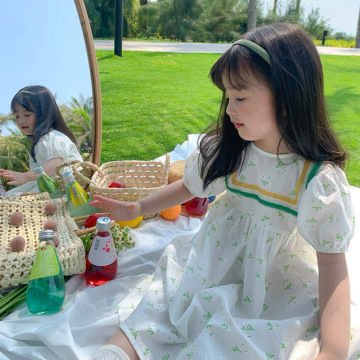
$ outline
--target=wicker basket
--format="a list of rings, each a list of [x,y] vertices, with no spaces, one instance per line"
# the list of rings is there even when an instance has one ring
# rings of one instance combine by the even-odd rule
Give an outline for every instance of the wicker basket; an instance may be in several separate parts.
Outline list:
[[[85,177],[77,171],[79,166],[86,167],[91,164],[93,168],[97,165],[85,162],[73,165],[74,175],[82,177],[82,181],[89,183],[89,189],[93,195],[100,195],[105,197],[129,202],[138,200],[148,196],[168,184],[168,171],[170,163],[170,154],[166,154],[165,164],[160,161],[115,161],[102,164],[94,173],[91,179]],[[121,181],[127,188],[109,188],[108,186],[113,181]],[[149,214],[144,216],[144,220],[156,216],[156,214]]]
[[[169,184],[178,180],[182,179],[184,175],[184,172],[185,160],[179,160],[170,164],[168,176],[168,182]]]
[[[44,193],[35,198],[36,194],[24,197],[14,197],[4,198],[0,200],[0,291],[20,284],[27,281],[34,260],[37,247],[39,243],[38,238],[39,231],[43,229],[44,222],[50,219],[57,222],[57,229],[56,234],[59,240],[59,245],[57,249],[58,256],[64,275],[71,275],[85,272],[85,252],[83,244],[80,238],[74,233],[79,229],[74,221],[70,216],[66,203],[66,199],[54,199],[50,201],[57,203],[57,210],[53,215],[47,216],[44,212],[44,206],[50,200],[44,198]],[[12,252],[9,245],[12,238],[18,235],[22,236],[26,241],[26,245],[23,251],[17,252]],[[18,226],[10,225],[9,218],[14,211],[21,211],[24,215],[23,224]]]

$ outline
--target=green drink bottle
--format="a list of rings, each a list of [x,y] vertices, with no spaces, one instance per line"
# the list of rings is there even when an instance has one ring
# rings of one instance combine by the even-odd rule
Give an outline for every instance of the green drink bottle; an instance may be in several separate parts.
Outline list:
[[[53,199],[58,198],[62,196],[62,192],[59,188],[50,177],[46,174],[41,166],[39,166],[35,168],[34,167],[33,171],[36,176],[37,180],[38,187],[40,192],[47,192],[49,193],[51,198]]]
[[[61,308],[65,297],[65,283],[63,273],[58,259],[53,240],[54,234],[53,230],[41,230],[39,233],[39,242],[34,263],[30,273],[26,295],[26,300],[29,311],[33,314],[42,314],[58,312]]]

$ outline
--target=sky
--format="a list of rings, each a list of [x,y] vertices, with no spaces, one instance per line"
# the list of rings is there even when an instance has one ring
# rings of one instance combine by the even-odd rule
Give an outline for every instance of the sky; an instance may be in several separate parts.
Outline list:
[[[16,93],[25,86],[32,85],[42,85],[46,87],[54,94],[59,105],[70,101],[72,97],[79,98],[80,94],[86,98],[92,96],[91,79],[84,40],[80,23],[73,0],[15,0],[7,1],[0,1],[0,41],[1,45],[0,68],[0,113],[9,114],[11,100]]]
[[[328,24],[337,32],[343,32],[349,35],[355,36],[356,35],[360,4],[360,0],[301,0],[301,6],[304,7],[304,11],[305,16],[313,9],[320,8],[320,15],[323,19],[328,20]],[[274,1],[272,0],[262,0],[265,5],[265,10],[267,6],[272,9]],[[278,0],[278,3],[284,7],[290,0]]]

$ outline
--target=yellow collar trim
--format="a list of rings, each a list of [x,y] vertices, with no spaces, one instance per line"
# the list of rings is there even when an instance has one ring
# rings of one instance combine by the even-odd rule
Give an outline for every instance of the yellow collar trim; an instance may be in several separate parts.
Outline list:
[[[233,184],[239,186],[250,189],[255,190],[264,195],[270,197],[284,201],[289,203],[293,205],[296,205],[298,200],[299,194],[300,189],[305,180],[305,177],[307,172],[310,165],[310,161],[309,160],[305,160],[303,168],[299,178],[296,184],[295,193],[295,198],[293,198],[286,196],[270,192],[263,189],[256,185],[250,184],[249,184],[236,180],[236,174],[234,173],[231,174],[231,180]]]

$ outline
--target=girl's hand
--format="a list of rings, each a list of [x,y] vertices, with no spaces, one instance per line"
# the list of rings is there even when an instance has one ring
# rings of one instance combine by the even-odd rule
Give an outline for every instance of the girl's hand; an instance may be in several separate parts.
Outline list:
[[[94,201],[90,203],[90,205],[96,207],[104,209],[106,212],[100,215],[106,216],[114,220],[119,221],[124,221],[131,220],[135,219],[141,215],[141,205],[137,202],[129,202],[119,201],[112,199],[107,198],[98,195],[94,195]]]
[[[29,181],[27,174],[28,173],[15,172],[15,171],[0,169],[0,176],[7,178],[11,181],[8,182],[9,185],[13,185],[18,186],[23,184]]]

